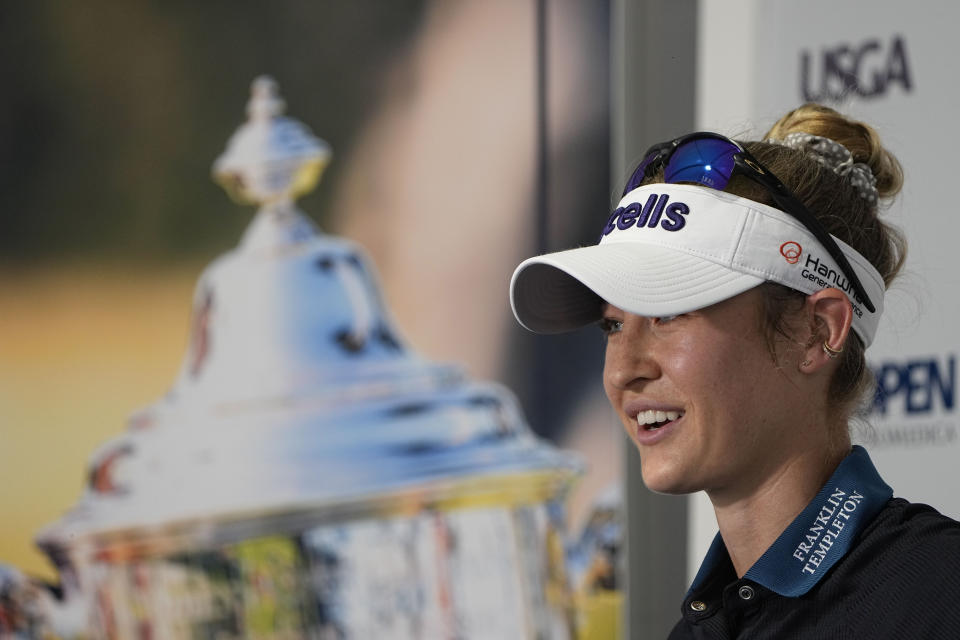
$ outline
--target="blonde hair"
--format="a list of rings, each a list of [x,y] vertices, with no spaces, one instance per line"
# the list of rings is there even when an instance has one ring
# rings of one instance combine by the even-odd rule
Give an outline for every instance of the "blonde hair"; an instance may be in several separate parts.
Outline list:
[[[906,257],[906,241],[898,229],[880,219],[879,210],[901,190],[903,179],[902,169],[896,158],[884,148],[876,131],[867,124],[851,119],[826,106],[808,103],[788,113],[778,120],[765,135],[765,139],[777,140],[797,131],[832,139],[851,151],[854,162],[867,163],[876,180],[880,203],[872,204],[859,193],[850,182],[819,162],[807,152],[768,142],[749,142],[743,144],[758,160],[784,183],[831,234],[853,247],[877,269],[888,288],[900,270]],[[865,362],[864,344],[852,333],[846,344],[841,361],[830,383],[829,402],[849,416],[873,388],[873,381]],[[763,327],[772,348],[777,335],[787,336],[785,320],[797,300],[802,304],[803,294],[767,282]],[[726,190],[775,206],[764,189],[741,177],[731,181]]]

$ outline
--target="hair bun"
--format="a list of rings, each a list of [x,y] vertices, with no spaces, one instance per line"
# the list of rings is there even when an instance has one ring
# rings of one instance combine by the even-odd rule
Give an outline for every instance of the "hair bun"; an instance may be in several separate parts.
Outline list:
[[[829,107],[813,103],[807,103],[789,112],[773,125],[764,138],[783,141],[793,134],[809,134],[834,141],[849,150],[854,164],[861,163],[867,166],[875,181],[875,187],[879,198],[890,199],[902,189],[903,175],[901,166],[894,156],[884,148],[876,131],[867,124],[849,118]]]

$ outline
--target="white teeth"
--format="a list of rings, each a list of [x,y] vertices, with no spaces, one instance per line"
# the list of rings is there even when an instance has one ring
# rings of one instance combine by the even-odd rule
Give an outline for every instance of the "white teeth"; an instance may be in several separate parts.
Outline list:
[[[676,420],[683,415],[683,411],[669,411],[648,410],[637,413],[637,421],[640,426],[645,427],[663,422]]]

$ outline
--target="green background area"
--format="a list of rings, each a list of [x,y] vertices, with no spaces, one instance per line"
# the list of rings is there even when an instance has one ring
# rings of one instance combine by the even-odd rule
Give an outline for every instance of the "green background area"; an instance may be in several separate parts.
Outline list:
[[[335,154],[345,152],[365,117],[376,105],[390,61],[413,40],[424,14],[421,0],[326,2],[292,1],[262,2],[215,1],[195,2],[67,2],[40,0],[5,4],[0,25],[0,78],[4,87],[0,115],[0,260],[5,265],[83,256],[160,259],[190,255],[208,256],[231,246],[250,219],[209,179],[210,167],[242,120],[251,80],[263,72],[276,77],[295,118],[307,123],[323,123],[314,133],[331,144]],[[302,200],[305,211],[324,212],[332,190],[322,187]],[[324,183],[334,184],[342,163],[333,161]]]

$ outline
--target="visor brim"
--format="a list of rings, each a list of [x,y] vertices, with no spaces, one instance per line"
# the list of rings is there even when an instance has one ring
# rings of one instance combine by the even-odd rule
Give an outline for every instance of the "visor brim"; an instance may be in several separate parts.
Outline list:
[[[530,258],[519,265],[511,280],[511,305],[518,322],[531,331],[548,334],[566,332],[600,320],[605,302],[628,312],[649,317],[672,316],[697,310],[730,298],[757,286],[766,280],[760,277],[740,272],[705,258],[662,246],[618,243],[585,247]]]

